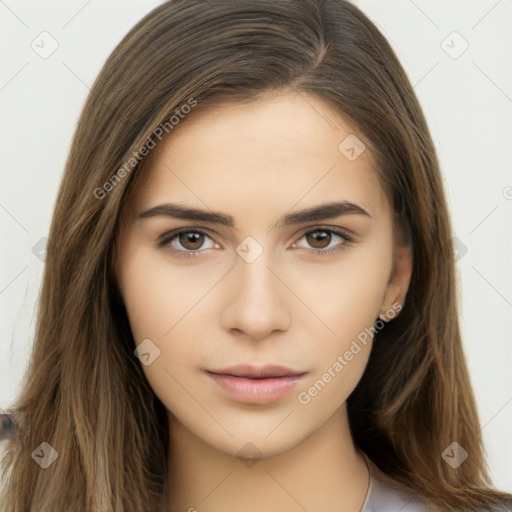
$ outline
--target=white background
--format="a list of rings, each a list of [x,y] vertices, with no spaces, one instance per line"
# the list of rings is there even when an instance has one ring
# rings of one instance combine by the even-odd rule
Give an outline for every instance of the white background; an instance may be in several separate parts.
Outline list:
[[[465,349],[478,403],[491,473],[497,487],[512,492],[512,337],[509,330],[512,322],[512,174],[511,170],[512,76],[510,64],[512,0],[404,0],[389,2],[365,0],[355,3],[371,18],[391,43],[408,74],[425,113],[439,154],[456,234],[462,248],[458,265],[462,294],[462,321]],[[44,263],[31,249],[48,233],[55,198],[76,123],[84,101],[107,56],[133,25],[160,1],[51,0],[0,0],[0,63],[1,148],[0,197],[0,408],[8,406],[17,393],[30,350],[36,302]],[[57,51],[44,60],[30,46],[46,30],[58,43]],[[459,56],[466,43],[470,46]]]

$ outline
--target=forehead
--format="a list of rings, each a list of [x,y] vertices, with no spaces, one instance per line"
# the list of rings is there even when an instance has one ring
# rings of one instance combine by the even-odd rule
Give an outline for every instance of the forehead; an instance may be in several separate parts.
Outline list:
[[[301,93],[274,94],[276,95],[248,103],[230,103],[195,112],[183,120],[167,139],[160,142],[143,169],[144,179],[133,195],[138,211],[160,203],[182,201],[188,204],[237,209],[242,214],[255,208],[267,207],[269,215],[289,209],[299,202],[303,206],[334,200],[354,200],[376,215],[385,212],[388,206],[373,167],[373,159],[368,148],[361,145],[364,136],[356,131],[343,116],[315,97]]]

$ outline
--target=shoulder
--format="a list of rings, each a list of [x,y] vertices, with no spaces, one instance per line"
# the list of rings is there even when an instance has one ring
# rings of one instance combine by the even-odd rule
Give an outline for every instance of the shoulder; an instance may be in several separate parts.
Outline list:
[[[413,490],[382,473],[368,457],[365,457],[370,470],[370,486],[364,503],[361,512],[427,512],[430,510],[424,500]],[[480,512],[512,512],[512,499],[504,500],[502,504],[490,509],[481,510]]]
[[[370,486],[361,512],[427,512],[427,506],[417,493],[400,483],[393,480],[379,472],[374,468],[370,467]]]

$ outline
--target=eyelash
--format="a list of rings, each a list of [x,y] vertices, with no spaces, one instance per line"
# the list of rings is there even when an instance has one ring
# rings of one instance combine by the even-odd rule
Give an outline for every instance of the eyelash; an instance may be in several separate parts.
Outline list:
[[[211,235],[200,229],[188,228],[166,233],[159,238],[161,239],[157,244],[159,248],[169,246],[171,252],[176,256],[185,258],[198,257],[203,250],[190,251],[186,250],[177,250],[170,246],[171,242],[180,235],[186,233],[194,233],[204,235],[212,239]],[[336,235],[343,239],[344,243],[338,245],[330,249],[314,249],[310,251],[315,255],[324,256],[335,254],[345,249],[348,244],[354,241],[352,237],[344,230],[329,228],[318,227],[302,234],[299,240],[306,236],[306,235],[318,232],[324,232]]]

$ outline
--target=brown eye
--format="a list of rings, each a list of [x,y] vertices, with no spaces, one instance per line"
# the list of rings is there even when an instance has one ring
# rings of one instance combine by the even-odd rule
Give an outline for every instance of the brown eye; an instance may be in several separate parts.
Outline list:
[[[300,239],[304,241],[300,245],[297,243],[293,244],[295,248],[308,249],[315,255],[325,255],[332,254],[345,248],[350,244],[353,243],[353,239],[346,231],[339,228],[335,229],[325,228],[318,228],[304,233]]]
[[[310,246],[314,248],[323,249],[328,246],[332,238],[332,234],[330,232],[322,230],[318,230],[309,233],[305,235],[307,241]]]
[[[185,229],[187,230],[173,231],[161,236],[157,247],[164,248],[168,248],[175,256],[198,256],[199,254],[207,249],[219,248],[220,246],[216,244],[210,235],[200,230],[190,229]]]
[[[203,245],[205,236],[204,234],[199,232],[190,231],[188,232],[183,232],[178,235],[178,239],[181,246],[185,249],[193,251],[199,249]]]

